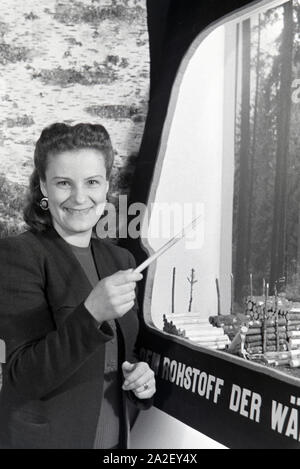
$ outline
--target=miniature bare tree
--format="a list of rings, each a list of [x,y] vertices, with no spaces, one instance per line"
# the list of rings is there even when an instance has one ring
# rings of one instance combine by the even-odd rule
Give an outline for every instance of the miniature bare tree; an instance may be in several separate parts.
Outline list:
[[[189,306],[188,311],[191,312],[192,303],[193,299],[193,292],[194,284],[197,283],[197,280],[195,280],[195,271],[192,267],[191,274],[191,278],[187,277],[187,279],[190,284],[190,293]]]
[[[173,267],[172,285],[172,314],[174,314],[175,308],[175,283],[176,269],[177,268]]]
[[[221,307],[220,294],[219,281],[217,277],[215,281],[216,281],[217,297],[217,302],[218,306],[217,313],[219,317],[221,314]]]

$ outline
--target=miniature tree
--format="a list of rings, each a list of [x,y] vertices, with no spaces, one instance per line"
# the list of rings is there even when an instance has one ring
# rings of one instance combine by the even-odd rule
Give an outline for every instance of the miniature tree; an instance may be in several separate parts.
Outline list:
[[[217,313],[219,317],[221,314],[221,310],[220,295],[219,280],[217,279],[214,281],[216,282],[217,296],[217,306],[218,304]]]
[[[195,280],[195,271],[192,267],[191,274],[191,278],[186,277],[188,278],[187,279],[190,284],[190,295],[188,311],[191,312],[192,303],[193,299],[193,292],[194,284],[197,283],[197,280]]]
[[[177,268],[173,267],[172,285],[172,310],[171,308],[172,314],[174,314],[175,308],[175,283],[176,269]]]

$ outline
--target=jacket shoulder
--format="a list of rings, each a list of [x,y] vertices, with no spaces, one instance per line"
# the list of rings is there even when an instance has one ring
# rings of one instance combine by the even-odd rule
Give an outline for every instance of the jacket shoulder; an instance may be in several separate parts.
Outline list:
[[[38,245],[37,241],[36,236],[33,231],[26,231],[17,235],[5,237],[0,239],[0,248],[1,250],[8,249],[14,249],[17,251],[24,249],[25,251],[29,249],[31,250],[34,249],[35,251]]]
[[[29,230],[18,235],[0,239],[0,262],[3,266],[13,266],[14,268],[18,266],[28,267],[32,270],[39,268],[43,263],[43,257],[44,259],[43,251],[34,233]]]
[[[32,231],[26,230],[28,231],[25,231],[15,235],[11,235],[4,237],[1,238],[0,241],[1,244],[5,243],[18,242],[22,243],[23,242],[27,242],[27,240],[30,240],[33,236],[34,238],[34,234]]]

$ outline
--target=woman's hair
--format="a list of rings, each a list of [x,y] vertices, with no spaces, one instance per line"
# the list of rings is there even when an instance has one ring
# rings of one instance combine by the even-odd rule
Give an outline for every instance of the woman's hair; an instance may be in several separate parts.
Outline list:
[[[103,154],[106,170],[106,177],[109,178],[113,166],[114,154],[109,134],[103,126],[98,124],[81,123],[73,126],[62,123],[54,123],[43,130],[40,137],[35,146],[34,159],[34,169],[30,179],[29,187],[27,195],[27,203],[24,209],[24,219],[27,225],[33,229],[39,231],[43,231],[53,225],[49,211],[41,210],[40,201],[43,197],[40,187],[40,181],[45,181],[47,165],[50,158],[65,151],[83,149],[89,148],[99,150]]]

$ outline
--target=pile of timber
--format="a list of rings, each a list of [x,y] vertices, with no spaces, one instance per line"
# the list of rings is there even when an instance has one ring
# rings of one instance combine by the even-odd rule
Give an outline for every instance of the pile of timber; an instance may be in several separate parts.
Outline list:
[[[250,321],[251,317],[244,314],[236,313],[238,314],[233,314],[213,316],[209,316],[209,321],[214,327],[218,327],[223,329],[225,334],[232,340],[240,330],[241,326],[248,323]]]
[[[248,356],[263,355],[268,358],[264,361],[277,365],[284,364],[288,364],[293,367],[300,366],[300,303],[294,303],[283,297],[279,298],[269,297],[267,301],[264,297],[255,297],[246,299],[246,310],[244,314],[221,316],[214,316],[209,318],[211,324],[217,327],[222,327],[224,333],[228,335],[231,341],[228,351],[244,356]],[[271,358],[268,354],[274,355]]]
[[[300,308],[298,304],[296,305],[283,300],[274,307],[274,302],[272,299],[267,302],[267,312],[264,311],[265,307],[262,301],[256,301],[255,315],[251,316],[259,319],[252,319],[247,323],[248,330],[245,341],[245,348],[249,354],[254,354],[279,351],[295,350],[300,348]],[[247,312],[249,313],[249,308]]]
[[[279,318],[277,323],[275,319],[268,319],[264,322],[263,320],[249,321],[248,328],[245,339],[245,349],[250,354],[257,354],[266,352],[283,351],[288,350],[288,332],[283,318]],[[265,339],[265,349],[264,346],[264,337]]]
[[[208,319],[201,319],[199,313],[188,313],[184,314],[172,314],[163,316],[164,324],[163,330],[174,335],[177,335],[189,340],[195,344],[212,349],[224,350],[230,343],[229,337],[224,332],[222,327],[217,328],[209,323]]]
[[[258,319],[264,312],[266,304],[267,306],[267,315],[271,316],[277,313],[283,316],[287,313],[292,309],[294,304],[286,299],[285,296],[278,296],[268,297],[266,302],[265,296],[254,296],[252,297],[247,297],[245,301],[245,314],[250,317],[254,319]],[[297,302],[296,307],[296,308],[298,304]]]
[[[270,365],[279,366],[279,365],[284,366],[289,366],[292,368],[296,368],[300,367],[300,349],[295,349],[286,351],[279,352],[281,351],[271,352],[266,352],[264,355],[264,360],[266,364]]]

